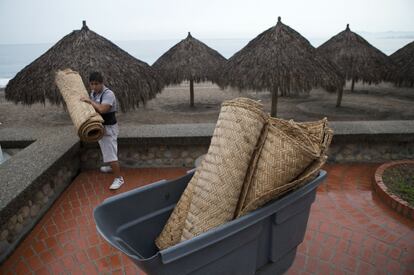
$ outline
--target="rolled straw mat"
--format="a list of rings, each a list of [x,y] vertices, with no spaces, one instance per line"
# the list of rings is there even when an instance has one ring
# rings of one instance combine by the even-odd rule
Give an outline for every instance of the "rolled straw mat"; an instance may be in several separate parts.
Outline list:
[[[217,226],[227,222],[233,219],[242,187],[253,153],[257,148],[259,137],[268,117],[262,110],[262,105],[252,100],[241,98],[223,102],[208,152],[192,178],[160,235],[156,240],[156,244],[160,249],[164,249],[181,241],[189,239]]]
[[[89,97],[81,78],[77,72],[70,69],[64,69],[66,70],[56,72],[55,81],[66,104],[69,114],[76,129],[79,137],[82,141],[89,142],[95,142],[101,139],[104,134],[103,119],[90,104],[80,101],[81,96]]]

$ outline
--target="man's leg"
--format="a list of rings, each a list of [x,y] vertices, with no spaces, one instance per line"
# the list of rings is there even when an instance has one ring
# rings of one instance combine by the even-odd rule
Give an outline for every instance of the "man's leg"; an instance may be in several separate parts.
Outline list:
[[[112,173],[113,172],[115,177],[121,177],[120,168],[119,162],[117,161],[112,161],[114,162],[110,162],[110,165],[112,169]]]

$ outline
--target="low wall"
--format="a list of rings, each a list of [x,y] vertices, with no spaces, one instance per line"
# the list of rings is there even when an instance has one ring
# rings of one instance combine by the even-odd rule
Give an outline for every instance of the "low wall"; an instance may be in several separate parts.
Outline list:
[[[129,127],[124,127],[121,131],[119,138],[118,153],[119,160],[122,167],[136,168],[141,167],[194,167],[194,160],[201,155],[206,153],[208,148],[215,125],[213,124],[176,124],[174,125],[151,125],[137,126],[133,128]],[[102,165],[102,157],[98,144],[85,144],[81,153],[81,169],[95,169]]]
[[[72,126],[38,130],[29,129],[0,129],[0,145],[7,149],[27,147],[14,155],[0,166],[0,236],[0,262],[11,252],[36,223],[81,170],[95,169],[103,164],[98,144],[80,144]],[[122,125],[119,140],[119,159],[123,167],[194,167],[195,158],[206,153],[216,124],[175,124],[173,125],[146,125],[140,126]],[[328,162],[382,162],[401,159],[414,159],[414,121],[363,121],[361,122],[331,122],[330,126],[334,129],[334,137],[329,152]]]
[[[392,160],[409,159],[414,159],[414,121],[357,121],[355,122],[331,122],[330,124],[334,131],[334,135],[331,146],[328,153],[329,157],[328,162],[334,163],[355,162],[373,162],[378,163]]]
[[[0,263],[7,257],[24,237],[34,226],[79,172],[80,166],[79,154],[80,146],[78,139],[67,131],[61,131],[43,138],[30,133],[19,137],[8,132],[8,136],[2,132],[0,143],[4,149],[9,150],[20,146],[29,145],[24,149],[18,152],[0,166],[0,187],[2,191],[0,195]],[[27,142],[21,138],[29,139]]]
[[[199,156],[207,152],[211,137],[214,130],[215,124],[179,124],[171,125],[137,126],[133,128],[122,128],[119,140],[119,159],[123,167],[193,167],[195,159]],[[382,162],[393,160],[414,158],[414,121],[358,121],[354,122],[331,122],[330,126],[334,131],[334,136],[329,151],[328,163],[363,162]],[[94,144],[85,146],[81,153],[81,169],[95,169],[102,165],[102,157],[98,146]]]

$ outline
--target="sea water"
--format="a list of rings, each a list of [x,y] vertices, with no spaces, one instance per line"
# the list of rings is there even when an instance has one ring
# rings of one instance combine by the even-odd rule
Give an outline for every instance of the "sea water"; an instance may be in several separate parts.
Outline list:
[[[44,53],[54,44],[51,43],[45,43],[41,44],[0,44],[0,88],[6,87],[8,81],[12,78],[22,69]],[[113,42],[133,56],[151,65],[165,52],[174,45],[180,41],[180,39],[161,39],[159,40],[116,41]],[[414,35],[411,33],[402,35],[390,32],[392,33],[370,34],[363,35],[366,40],[386,54],[389,55],[414,40]],[[204,43],[221,53],[224,57],[229,58],[236,52],[245,46],[249,42],[250,38],[241,38],[237,39],[201,39]],[[326,41],[330,37],[316,37],[308,39],[313,46],[317,47]]]

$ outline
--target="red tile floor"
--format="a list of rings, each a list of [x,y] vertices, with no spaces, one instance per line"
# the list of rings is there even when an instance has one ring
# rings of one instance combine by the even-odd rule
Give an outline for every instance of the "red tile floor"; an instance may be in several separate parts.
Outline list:
[[[414,222],[404,218],[391,210],[372,192],[371,183],[375,169],[379,165],[367,164],[338,164],[324,166],[328,173],[328,179],[318,190],[316,200],[312,207],[305,240],[299,247],[295,261],[287,274],[414,274]],[[93,208],[106,198],[116,193],[123,192],[165,178],[175,178],[185,173],[185,168],[159,169],[124,169],[126,185],[116,192],[108,191],[111,177],[94,171],[86,172],[79,175],[9,258],[0,268],[0,274],[144,274],[125,256],[111,247],[97,234],[92,215]]]

